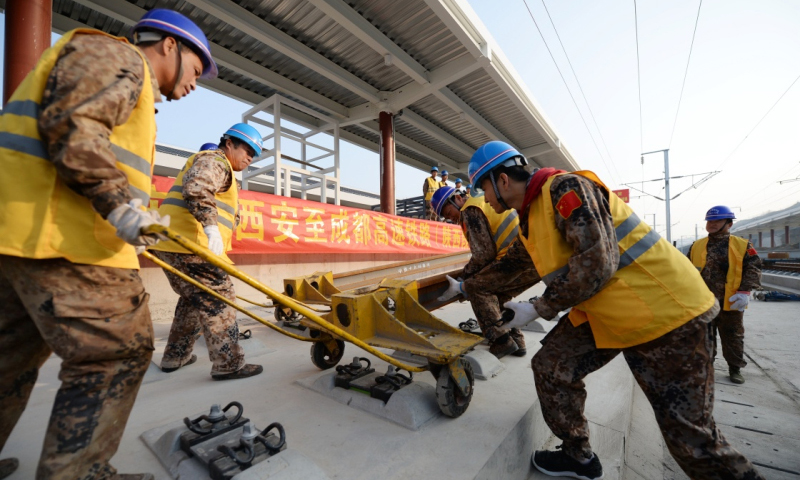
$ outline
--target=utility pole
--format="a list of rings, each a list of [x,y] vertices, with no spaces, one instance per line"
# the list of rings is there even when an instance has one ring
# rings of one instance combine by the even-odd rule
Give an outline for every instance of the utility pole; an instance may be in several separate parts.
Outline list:
[[[669,149],[665,149],[642,153],[641,156],[641,161],[644,165],[644,155],[655,153],[663,152],[664,156],[665,182],[666,219],[666,228],[667,242],[672,243],[671,238],[671,221],[670,198],[671,198],[670,191],[669,159],[669,154],[668,156]]]

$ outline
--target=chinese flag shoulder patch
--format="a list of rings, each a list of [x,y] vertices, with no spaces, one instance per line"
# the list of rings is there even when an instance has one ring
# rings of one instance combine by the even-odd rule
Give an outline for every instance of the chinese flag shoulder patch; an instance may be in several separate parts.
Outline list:
[[[561,216],[565,219],[569,218],[573,211],[582,205],[582,201],[574,190],[571,190],[563,195],[557,203],[555,207]]]
[[[748,254],[752,256],[756,256],[757,254],[757,252],[754,247],[751,246],[747,251]]]

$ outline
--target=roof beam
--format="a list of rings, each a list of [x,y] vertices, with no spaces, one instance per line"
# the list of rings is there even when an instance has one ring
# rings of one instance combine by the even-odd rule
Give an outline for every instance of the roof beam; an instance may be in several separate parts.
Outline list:
[[[456,112],[463,112],[466,120],[473,124],[477,128],[485,134],[492,140],[500,140],[513,145],[511,141],[464,101],[448,88],[446,87],[435,92],[434,95]]]
[[[396,143],[438,162],[443,165],[458,167],[458,162],[422,144],[399,133],[395,132],[395,141]],[[380,129],[377,121],[363,122],[362,127],[378,134],[380,134]]]
[[[361,15],[343,0],[306,0],[310,3],[378,53],[382,55],[391,55],[391,64],[404,72],[416,82],[423,84],[428,82],[428,71],[412,57]]]
[[[218,64],[235,72],[253,79],[289,96],[302,99],[340,119],[345,118],[349,112],[345,106],[272,71],[265,67],[220,46],[211,42],[211,53]],[[105,15],[129,25],[134,25],[146,11],[138,6],[115,0],[73,0],[77,3],[93,9]]]
[[[399,118],[403,121],[431,135],[438,140],[450,147],[469,157],[474,153],[474,149],[468,145],[457,139],[431,122],[410,110],[406,109]]]
[[[547,143],[543,143],[537,145],[520,150],[520,153],[527,158],[531,158],[548,153],[554,150],[554,147]]]
[[[380,100],[378,90],[348,71],[256,15],[228,0],[184,0],[188,3],[208,13],[270,47],[295,60],[330,80],[367,100],[376,102]]]

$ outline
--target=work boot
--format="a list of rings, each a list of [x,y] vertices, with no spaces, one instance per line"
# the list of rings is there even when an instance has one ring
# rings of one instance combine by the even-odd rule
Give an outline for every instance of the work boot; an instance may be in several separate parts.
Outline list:
[[[519,350],[519,348],[514,340],[508,332],[498,338],[490,344],[490,352],[499,359],[510,354],[513,354]]]
[[[729,376],[731,381],[736,384],[744,384],[745,380],[743,376],[741,375],[740,368],[736,367],[730,367],[729,372]]]
[[[532,463],[539,471],[550,476],[569,477],[587,480],[594,480],[603,478],[603,470],[598,457],[594,454],[590,461],[585,465],[571,457],[561,450],[560,444],[557,451],[535,451],[532,457]]]
[[[114,480],[155,480],[154,475],[149,473],[144,473],[142,474],[118,474],[111,478]]]
[[[19,465],[18,459],[14,457],[0,460],[0,479],[3,479],[9,476],[16,471]]]
[[[217,380],[227,380],[247,378],[253,376],[257,375],[263,372],[263,368],[261,365],[247,364],[238,371],[225,374],[212,374],[212,379]]]
[[[517,345],[518,349],[513,355],[519,357],[524,357],[527,353],[524,335],[522,333],[518,328],[512,328],[509,333],[510,336]]]
[[[182,365],[178,367],[168,367],[170,368],[161,367],[162,371],[166,373],[174,372],[175,371],[182,367],[190,365],[196,362],[198,357],[197,356],[193,354],[188,361],[187,361]]]

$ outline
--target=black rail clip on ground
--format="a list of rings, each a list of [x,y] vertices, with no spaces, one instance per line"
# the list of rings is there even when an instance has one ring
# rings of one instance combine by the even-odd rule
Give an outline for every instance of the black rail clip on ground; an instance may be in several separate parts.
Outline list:
[[[352,362],[349,364],[336,366],[335,386],[346,389],[351,388],[351,382],[376,371],[371,367],[371,363],[368,358],[360,357],[354,357]]]
[[[209,461],[208,468],[212,480],[230,480],[238,474],[282,451],[286,449],[286,438],[285,431],[280,423],[275,422],[259,433],[251,421],[244,425],[237,445],[231,445],[229,441],[216,447],[218,455]],[[278,435],[270,432],[275,429]]]
[[[375,378],[375,385],[370,388],[370,393],[371,397],[381,400],[387,404],[392,394],[413,382],[413,373],[409,372],[407,376],[402,374],[391,365],[389,365],[387,372],[384,376],[379,376]]]
[[[234,401],[221,409],[219,404],[212,405],[208,414],[200,416],[192,420],[187,417],[184,418],[184,423],[189,430],[180,435],[180,440],[181,448],[188,456],[193,456],[192,447],[200,443],[240,427],[250,421],[246,418],[242,418],[243,408],[240,403]],[[234,406],[236,409],[236,414],[227,415],[226,413]]]

